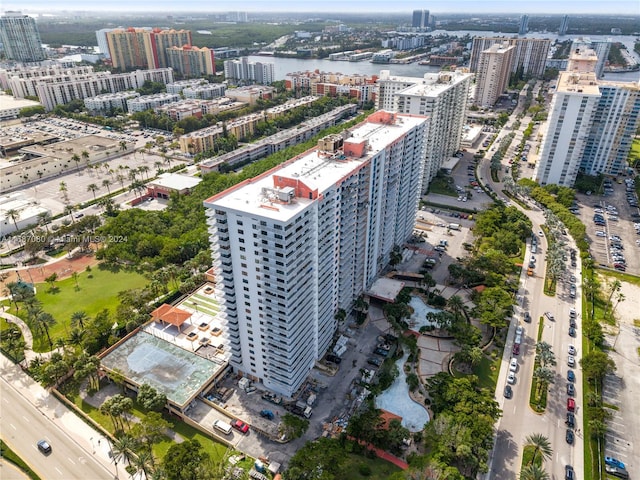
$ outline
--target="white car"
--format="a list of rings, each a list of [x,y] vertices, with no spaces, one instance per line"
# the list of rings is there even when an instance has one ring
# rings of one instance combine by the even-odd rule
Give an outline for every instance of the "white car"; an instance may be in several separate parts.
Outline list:
[[[516,335],[521,335],[523,332],[523,326],[519,325],[518,324],[515,331]]]
[[[513,358],[512,358],[510,362],[509,368],[510,372],[516,372],[518,367],[517,359]]]
[[[573,356],[569,356],[567,362],[567,363],[569,367],[575,367],[575,358]]]
[[[603,231],[596,231],[595,234],[596,236],[601,237],[606,237],[606,233]]]
[[[516,377],[514,372],[509,372],[507,379],[507,382],[510,384],[514,384],[516,380]]]
[[[573,355],[572,356],[576,354],[576,350],[574,345],[569,345],[568,347],[568,351],[569,355]]]

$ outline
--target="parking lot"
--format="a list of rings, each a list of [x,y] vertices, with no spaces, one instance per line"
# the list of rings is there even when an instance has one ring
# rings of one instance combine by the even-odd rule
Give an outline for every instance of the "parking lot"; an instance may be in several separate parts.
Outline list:
[[[640,210],[632,204],[637,203],[632,182],[619,184],[610,180],[605,182],[605,195],[599,196],[593,195],[589,196],[580,194],[576,195],[580,205],[579,214],[582,221],[586,226],[587,236],[590,242],[590,251],[597,265],[635,274],[640,274]]]

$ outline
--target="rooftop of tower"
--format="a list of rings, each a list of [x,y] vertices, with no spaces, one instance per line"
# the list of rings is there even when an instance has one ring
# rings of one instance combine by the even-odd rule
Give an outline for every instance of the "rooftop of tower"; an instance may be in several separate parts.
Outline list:
[[[314,148],[270,170],[259,176],[241,183],[206,200],[204,205],[213,208],[217,207],[245,212],[252,212],[257,215],[279,221],[286,221],[296,215],[343,178],[351,174],[363,165],[371,157],[405,135],[408,131],[426,121],[425,117],[396,114],[381,111],[373,115],[363,123],[351,130],[348,138],[337,135],[331,137],[329,141],[335,141],[335,146],[322,150]]]

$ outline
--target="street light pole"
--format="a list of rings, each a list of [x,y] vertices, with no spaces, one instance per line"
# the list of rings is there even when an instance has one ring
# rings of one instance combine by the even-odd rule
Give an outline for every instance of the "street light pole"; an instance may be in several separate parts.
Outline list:
[[[118,468],[117,466],[118,464],[116,456],[113,453],[112,445],[110,440],[108,436],[105,437],[108,443],[109,447],[110,455],[113,460],[115,468],[115,476],[116,480],[119,480],[118,472]]]

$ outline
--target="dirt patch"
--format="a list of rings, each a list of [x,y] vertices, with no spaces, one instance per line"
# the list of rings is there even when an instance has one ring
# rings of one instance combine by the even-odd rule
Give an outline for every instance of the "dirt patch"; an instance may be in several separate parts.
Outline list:
[[[35,266],[19,269],[20,277],[25,282],[43,283],[48,276],[56,272],[58,276],[57,280],[62,280],[70,277],[75,272],[80,272],[85,270],[87,266],[95,266],[100,262],[92,255],[75,255],[71,260],[66,256],[46,265]],[[9,272],[9,276],[4,282],[4,284],[18,280],[18,275],[15,270]]]

